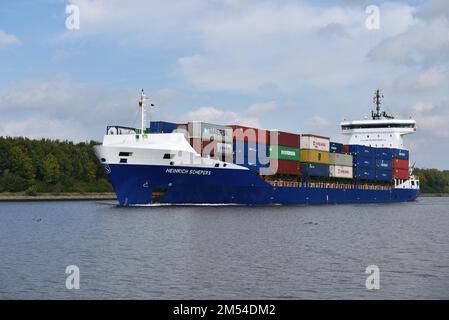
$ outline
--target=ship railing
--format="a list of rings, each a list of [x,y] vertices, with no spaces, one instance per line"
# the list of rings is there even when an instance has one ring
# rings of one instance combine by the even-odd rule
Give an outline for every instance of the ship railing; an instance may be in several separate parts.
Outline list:
[[[107,126],[106,130],[106,134],[109,135],[123,135],[136,134],[140,134],[141,130],[142,129],[138,129],[130,127],[114,125],[110,126]]]
[[[357,185],[357,186],[351,183],[333,182],[308,182],[308,183],[300,181],[282,180],[265,180],[270,184],[275,187],[288,187],[299,188],[304,187],[315,188],[319,188],[330,189],[328,188],[337,189],[354,189],[356,188],[360,190],[377,190],[390,191],[393,187],[390,185],[378,185],[366,183]]]

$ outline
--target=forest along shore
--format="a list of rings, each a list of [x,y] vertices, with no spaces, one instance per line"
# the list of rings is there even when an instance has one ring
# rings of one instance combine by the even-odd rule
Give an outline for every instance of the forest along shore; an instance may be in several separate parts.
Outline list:
[[[17,201],[63,201],[86,200],[116,200],[116,195],[113,193],[106,193],[74,194],[45,194],[37,195],[13,194],[0,194],[0,202]]]

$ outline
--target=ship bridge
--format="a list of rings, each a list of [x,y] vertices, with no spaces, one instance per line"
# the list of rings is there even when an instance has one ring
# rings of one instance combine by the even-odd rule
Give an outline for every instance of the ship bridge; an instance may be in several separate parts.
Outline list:
[[[349,137],[348,138],[347,144],[355,144],[376,147],[395,148],[404,149],[403,136],[409,134],[416,132],[416,121],[412,119],[396,119],[393,117],[388,115],[385,111],[381,111],[380,106],[382,102],[383,95],[381,95],[379,90],[377,90],[374,97],[374,101],[376,105],[376,111],[372,111],[372,119],[345,121],[341,122],[342,135]]]

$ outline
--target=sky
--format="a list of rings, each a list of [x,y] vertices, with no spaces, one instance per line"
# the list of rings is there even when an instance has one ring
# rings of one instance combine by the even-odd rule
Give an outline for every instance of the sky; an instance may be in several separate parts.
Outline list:
[[[384,107],[388,113],[407,119],[411,117],[417,121],[417,133],[405,137],[405,142],[417,167],[449,169],[449,0],[387,1],[213,0],[154,1],[150,0],[1,0],[0,8],[0,136],[21,136],[78,141],[101,140],[107,125],[139,126],[140,120],[137,102],[141,88],[145,89],[155,106],[150,111],[150,119],[183,122],[196,120],[222,124],[240,124],[299,133],[311,133],[330,136],[332,140],[341,141],[339,122],[345,119],[361,119],[371,114],[373,90],[380,88],[385,96]],[[79,11],[79,29],[73,23],[72,11],[66,12],[66,6],[75,6]],[[366,9],[373,5],[379,9],[378,21],[372,11]]]

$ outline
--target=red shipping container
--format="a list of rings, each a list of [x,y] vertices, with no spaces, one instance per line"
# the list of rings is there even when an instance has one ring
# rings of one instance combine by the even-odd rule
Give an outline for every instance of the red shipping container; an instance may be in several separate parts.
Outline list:
[[[256,143],[267,144],[269,140],[268,135],[269,137],[269,131],[266,130],[249,127],[238,125],[227,125],[233,129],[233,140],[236,141],[241,141],[252,142]]]
[[[273,166],[273,169],[276,169],[273,173],[274,174],[282,174],[299,175],[300,173],[300,162],[296,161],[286,160],[277,160],[277,169],[275,167],[276,164],[271,159],[270,163],[270,167]]]
[[[349,145],[345,145],[347,144],[343,145],[342,153],[344,154],[348,154],[349,152]]]
[[[293,147],[299,148],[300,146],[300,135],[281,131],[271,130],[269,136],[270,140],[270,144],[275,145],[279,145]],[[277,136],[277,140],[276,142],[276,138]]]
[[[395,169],[409,169],[409,160],[395,159],[393,159],[392,162],[392,168]]]
[[[409,179],[409,170],[407,169],[393,169],[393,177],[404,180]]]

